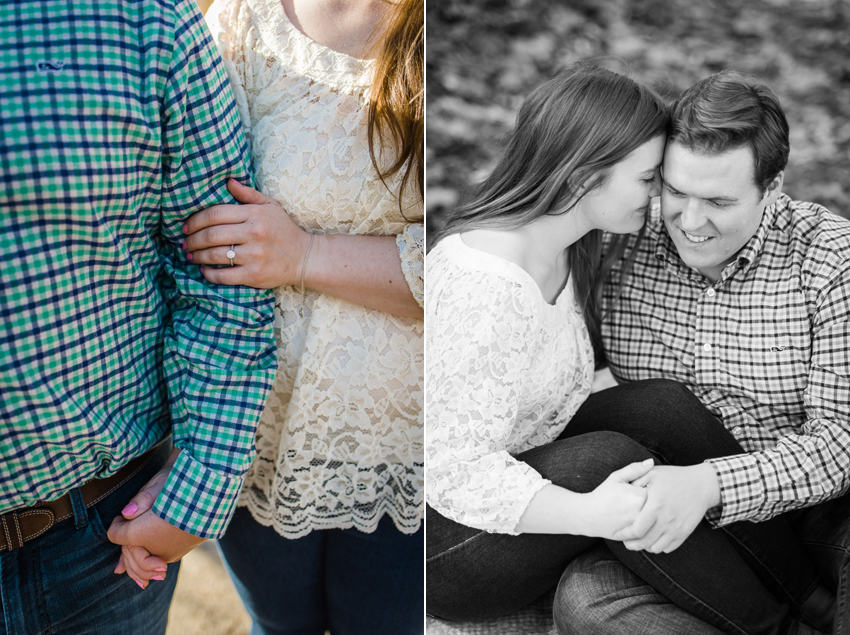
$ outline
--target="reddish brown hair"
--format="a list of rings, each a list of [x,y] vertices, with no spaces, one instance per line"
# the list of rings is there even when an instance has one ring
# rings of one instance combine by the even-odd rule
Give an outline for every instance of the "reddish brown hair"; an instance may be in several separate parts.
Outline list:
[[[368,134],[370,157],[382,181],[404,170],[400,188],[397,194],[401,210],[403,191],[413,184],[418,190],[420,198],[424,198],[424,164],[423,157],[424,135],[424,0],[400,0],[391,14],[376,64],[368,115]],[[389,167],[382,168],[377,161],[377,149],[393,148],[395,159]]]

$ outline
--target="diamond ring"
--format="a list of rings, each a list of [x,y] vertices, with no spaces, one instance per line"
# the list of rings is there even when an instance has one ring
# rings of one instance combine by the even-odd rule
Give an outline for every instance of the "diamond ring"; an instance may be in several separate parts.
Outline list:
[[[230,261],[230,267],[234,266],[234,264],[233,260],[236,256],[234,249],[235,245],[231,245],[231,246],[230,250],[226,252],[226,256]]]

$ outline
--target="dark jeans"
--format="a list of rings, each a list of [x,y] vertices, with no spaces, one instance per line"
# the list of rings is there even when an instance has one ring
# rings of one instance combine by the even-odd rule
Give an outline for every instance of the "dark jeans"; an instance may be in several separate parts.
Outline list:
[[[423,633],[423,528],[411,536],[399,532],[386,514],[374,533],[364,533],[354,529],[315,530],[303,538],[289,539],[282,537],[272,528],[259,525],[245,508],[239,508],[219,544],[231,577],[253,621],[251,635],[322,635],[327,630],[336,635],[412,635]]]
[[[563,625],[581,633],[641,633],[649,624],[656,632],[684,632],[681,621],[661,603],[646,600],[641,590],[643,581],[624,572],[620,563],[614,562],[602,552],[594,552],[569,567],[560,586],[556,607],[561,604]],[[750,530],[765,527],[780,528],[767,545],[787,543],[786,526],[812,558],[825,585],[837,592],[837,608],[832,633],[850,633],[850,610],[847,597],[850,575],[850,498],[846,495],[813,507],[786,513],[766,523],[735,523],[724,528],[734,540],[739,539],[746,545],[754,545]],[[732,436],[711,426],[700,432],[710,434],[694,445],[695,455],[670,454],[645,435],[635,422],[647,414],[636,400],[630,403],[628,395],[641,393],[648,383],[669,394],[665,402],[681,400],[697,411],[701,408],[707,417],[711,416],[688,390],[672,382],[651,381],[625,385],[593,395],[580,413],[570,424],[569,434],[580,434],[601,424],[616,428],[646,444],[671,462],[692,463],[708,457],[739,453],[741,449]],[[810,576],[808,563],[798,561],[795,544],[790,544],[791,554],[788,558],[758,558],[761,576],[789,602],[798,602],[806,588],[797,581]],[[685,631],[695,633],[710,632],[706,623],[691,622]],[[618,612],[604,611],[598,608],[609,603],[612,598],[619,598]],[[695,432],[684,426],[680,431],[669,429],[668,434],[687,437]],[[683,444],[677,441],[671,444],[671,449],[682,448]],[[795,579],[795,568],[801,566],[803,573]],[[729,632],[741,632],[733,629],[725,629]]]
[[[703,521],[685,543],[673,553],[656,555],[626,550],[621,543],[607,541],[610,548],[626,564],[677,605],[726,631],[730,624],[739,625],[748,633],[786,633],[793,622],[788,606],[776,600],[765,584],[780,592],[793,604],[804,601],[819,581],[813,564],[785,522],[768,522],[736,529],[733,533],[713,530]],[[557,485],[579,492],[590,492],[614,470],[649,457],[651,450],[665,462],[688,464],[702,462],[686,460],[704,444],[725,445],[732,437],[686,388],[672,382],[656,380],[616,387],[589,399],[556,442],[516,455]],[[570,561],[597,541],[586,537],[566,535],[498,535],[461,526],[427,509],[428,612],[446,619],[483,619],[517,610],[555,585]],[[611,428],[610,419],[628,421],[627,430],[633,428],[652,441],[646,445]]]
[[[672,603],[618,560],[602,542],[574,559],[568,566],[559,584],[553,608],[554,617],[559,633],[573,635],[729,635],[728,631],[721,631]]]
[[[161,582],[154,581],[143,591],[126,575],[113,574],[122,549],[107,540],[106,529],[127,503],[165,462],[171,449],[169,443],[164,445],[155,457],[127,483],[88,510],[80,503],[75,517],[61,522],[47,533],[13,551],[0,553],[0,579],[4,619],[0,621],[0,635],[66,634],[71,635],[130,635],[144,632],[152,635],[165,633],[169,606],[177,578],[178,563],[169,564],[166,579]]]

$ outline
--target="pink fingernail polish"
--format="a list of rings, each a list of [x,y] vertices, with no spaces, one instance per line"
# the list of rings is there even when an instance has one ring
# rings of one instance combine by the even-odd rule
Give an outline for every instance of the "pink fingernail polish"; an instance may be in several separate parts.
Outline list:
[[[116,566],[115,570],[113,572],[114,574],[118,574],[119,573],[118,571],[118,567]]]
[[[184,224],[183,229],[182,227],[183,234],[188,233],[188,224]]]
[[[155,576],[151,578],[152,580],[163,581],[164,579],[164,577],[160,575],[161,576]]]
[[[200,269],[201,273],[205,272],[204,271],[204,266],[201,266]]]
[[[193,259],[193,254],[190,252],[188,252],[187,255],[187,259],[190,261],[194,260]]]
[[[142,582],[138,580],[134,580],[139,587],[144,590],[145,588],[145,587]]]
[[[185,239],[182,243],[182,247],[185,251],[187,246],[187,242]]]
[[[122,511],[122,515],[127,516],[135,514],[138,509],[137,503],[132,502],[125,507]]]
[[[160,572],[165,572],[168,570],[165,568],[156,568],[155,571]]]

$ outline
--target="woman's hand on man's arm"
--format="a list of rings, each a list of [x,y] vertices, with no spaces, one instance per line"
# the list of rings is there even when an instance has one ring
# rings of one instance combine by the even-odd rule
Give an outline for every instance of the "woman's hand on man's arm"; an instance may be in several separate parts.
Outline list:
[[[303,269],[305,287],[367,307],[400,316],[422,318],[424,312],[412,295],[402,270],[395,236],[324,235],[319,233],[312,237],[298,226],[278,203],[251,188],[230,179],[228,189],[242,205],[218,205],[193,215],[186,223],[184,248],[193,263],[200,265],[230,265],[226,254],[233,244],[235,255],[233,267],[216,268],[207,266],[202,270],[205,278],[214,284],[245,285],[260,288],[273,288],[284,285],[301,286]]]
[[[230,178],[227,185],[229,191],[241,204],[225,204],[212,206],[191,216],[184,227],[186,238],[183,246],[189,260],[198,265],[231,265],[227,254],[232,245],[235,253],[234,266],[219,269],[209,266],[204,267],[204,277],[213,284],[240,285],[269,289],[284,285],[300,285],[301,268],[311,236],[299,227],[278,203],[250,187]]]

